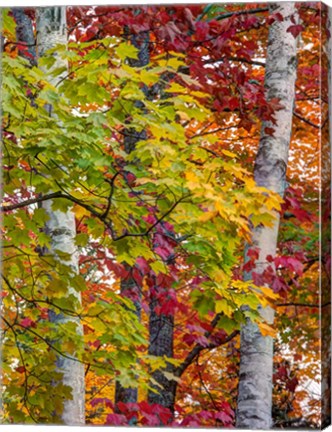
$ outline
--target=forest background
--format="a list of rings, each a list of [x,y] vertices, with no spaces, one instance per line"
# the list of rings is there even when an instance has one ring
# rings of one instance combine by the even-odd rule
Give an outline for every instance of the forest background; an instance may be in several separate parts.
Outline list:
[[[314,369],[317,365],[317,348],[316,343],[319,344],[319,341],[317,337],[317,328],[318,310],[315,309],[317,304],[317,294],[316,287],[308,282],[311,280],[317,279],[317,267],[315,267],[315,263],[304,265],[307,263],[308,259],[306,255],[313,250],[316,241],[315,234],[317,234],[313,228],[312,224],[315,219],[316,206],[312,204],[312,200],[307,199],[311,194],[315,195],[314,179],[315,181],[315,170],[317,166],[317,159],[314,158],[318,156],[314,151],[311,155],[310,152],[310,148],[313,150],[318,148],[314,146],[310,147],[306,147],[306,142],[310,141],[310,143],[317,142],[318,134],[317,130],[318,128],[319,115],[318,111],[315,111],[315,104],[311,101],[315,99],[315,94],[310,94],[310,98],[309,99],[298,96],[297,106],[301,108],[300,112],[294,120],[295,124],[295,133],[293,136],[293,149],[296,148],[301,156],[297,158],[299,165],[296,165],[296,159],[294,165],[289,168],[290,170],[289,179],[294,179],[295,188],[288,188],[287,193],[290,194],[285,201],[287,205],[287,199],[289,200],[288,204],[292,211],[298,207],[299,211],[296,215],[296,219],[287,213],[288,208],[284,206],[283,209],[284,213],[284,230],[285,239],[284,243],[279,243],[279,250],[284,247],[284,254],[280,253],[279,260],[282,260],[282,265],[280,265],[280,271],[276,280],[284,287],[289,285],[289,281],[295,281],[290,284],[293,288],[289,289],[283,288],[287,292],[280,295],[278,300],[279,304],[283,304],[283,306],[277,306],[283,311],[277,315],[277,320],[275,326],[279,325],[278,330],[285,340],[282,341],[292,347],[292,342],[297,349],[300,342],[305,343],[305,357],[302,353],[294,352],[294,355],[301,356],[302,354],[302,358],[298,358],[298,360],[285,360],[282,355],[275,358],[275,363],[277,366],[275,379],[280,379],[280,383],[276,386],[279,390],[279,394],[275,393],[276,405],[280,404],[282,408],[278,407],[282,412],[282,416],[286,415],[286,420],[293,419],[303,418],[302,406],[300,402],[302,397],[304,400],[309,396],[301,389],[299,390],[298,382],[302,375],[310,376],[310,372],[314,378],[317,374]],[[181,360],[186,359],[186,354],[197,347],[200,347],[199,352],[199,361],[192,365],[188,366],[188,377],[194,381],[188,382],[181,380],[180,391],[178,387],[178,400],[180,403],[179,408],[181,411],[181,394],[183,395],[182,398],[184,398],[188,391],[188,385],[190,385],[190,390],[195,396],[195,400],[200,401],[199,406],[195,407],[189,405],[188,412],[183,412],[183,419],[185,418],[189,419],[188,422],[194,422],[191,424],[195,426],[195,422],[199,422],[199,424],[203,424],[207,422],[206,424],[215,424],[216,421],[223,421],[217,418],[215,414],[222,413],[227,413],[223,416],[229,415],[232,418],[235,406],[234,405],[236,390],[236,382],[233,380],[229,380],[224,383],[225,389],[219,384],[221,383],[220,376],[220,371],[223,370],[224,375],[231,377],[231,370],[235,368],[236,370],[238,363],[238,353],[236,353],[238,346],[237,332],[239,328],[237,322],[241,322],[241,318],[234,319],[234,311],[239,309],[242,304],[236,304],[233,310],[228,309],[230,301],[224,302],[222,297],[224,293],[219,298],[220,293],[210,290],[210,286],[208,290],[204,289],[204,296],[199,295],[195,297],[191,294],[190,300],[186,297],[187,293],[185,287],[181,289],[181,278],[178,287],[179,293],[183,292],[183,299],[180,293],[180,301],[178,297],[175,299],[176,305],[170,305],[171,301],[167,303],[169,307],[176,309],[181,318],[181,312],[184,317],[188,316],[188,309],[181,311],[181,308],[188,308],[188,301],[193,311],[191,312],[196,314],[197,318],[201,320],[200,325],[195,329],[187,327],[192,324],[184,322],[178,317],[180,324],[177,325],[178,331],[178,345],[180,349],[177,354]],[[218,137],[218,141],[214,142],[208,134],[205,142],[208,149],[217,154],[209,153],[213,156],[213,161],[215,164],[221,154],[222,154],[227,163],[221,167],[224,169],[228,163],[232,170],[237,168],[237,163],[234,163],[234,159],[238,159],[240,154],[241,169],[246,165],[248,170],[252,169],[252,164],[255,156],[260,134],[260,129],[257,125],[255,129],[255,120],[251,126],[250,132],[244,128],[242,128],[240,137],[234,137],[232,133],[228,129],[225,131],[220,130],[216,134],[215,129],[216,126],[220,127],[221,119],[225,124],[227,129],[230,123],[230,118],[236,125],[236,120],[231,117],[237,111],[236,100],[233,100],[234,105],[231,110],[231,114],[229,114],[230,109],[229,106],[219,108],[223,115],[218,118],[218,124],[215,124],[210,120],[215,117],[209,117],[208,128],[206,128],[207,123],[196,126],[190,131],[190,125],[185,126],[189,132],[195,132],[198,136],[200,132],[208,132],[213,131],[213,136]],[[227,323],[232,322],[228,328],[228,336],[221,334],[217,331],[212,335],[218,339],[211,342],[211,334],[206,335],[207,331],[209,333],[210,328],[207,327],[209,318],[213,320],[214,316],[210,313],[213,309],[217,314],[221,312],[223,314],[221,324],[221,331],[224,331],[227,327]],[[105,397],[100,397],[100,399],[104,399],[93,403],[88,409],[91,413],[91,417],[92,419],[94,414],[99,413],[98,415],[103,411],[107,410],[110,406],[111,402],[107,402],[107,398],[106,395],[109,395],[109,389],[106,388]],[[184,282],[188,277],[192,281],[193,277],[197,275],[190,272],[196,272],[197,269],[194,264],[191,269],[187,262],[184,266],[183,261],[186,258],[179,253],[178,252],[177,259],[181,269],[181,276]],[[260,86],[263,87],[263,75],[259,66],[262,66],[257,64],[257,68],[253,67],[249,68],[251,76],[247,76],[246,80],[258,81],[255,83],[249,83],[256,87],[260,91]],[[289,243],[291,238],[293,241],[292,234],[294,237],[294,232],[299,232],[299,228],[301,228],[301,234],[303,234],[302,241],[297,238],[300,244],[296,244],[296,248],[299,247],[298,253],[304,255],[298,255],[299,259],[295,258],[291,259],[288,248],[290,247]],[[181,76],[179,77],[185,81],[176,84],[182,85],[182,88],[174,87],[174,82],[172,87],[167,87],[172,95],[178,95],[180,91],[185,93],[187,87],[191,90],[189,95],[193,95],[193,91],[191,86],[196,84],[191,82],[186,82],[186,76]],[[306,161],[306,166],[311,168],[310,175],[312,183],[308,182],[308,178],[300,178],[304,168],[300,166],[300,162],[301,158]],[[318,417],[314,418],[315,414],[318,416],[319,404],[316,400],[317,404],[317,408],[314,407],[315,401],[312,405],[312,412],[306,414],[309,414],[304,416],[306,421],[318,421]],[[238,263],[241,256],[243,257],[244,255],[242,248],[244,244],[243,240],[248,241],[247,237],[243,234],[242,242],[242,246],[238,245],[238,244],[234,246],[234,252],[236,249],[236,262]],[[259,190],[256,190],[254,186],[249,183],[248,189],[247,191],[254,203],[255,195],[257,192],[257,200],[261,203],[261,195]],[[120,56],[125,54],[126,59],[124,58],[120,59],[124,62],[127,61],[128,56],[132,55],[134,59],[134,50],[130,51],[127,44],[125,50],[123,45],[118,52]],[[100,377],[92,376],[95,374],[91,370],[91,387],[96,384],[93,380],[97,380],[98,385],[101,386],[111,378]],[[149,368],[156,368],[157,371],[165,365],[157,362],[153,358],[147,359]],[[305,79],[305,74],[312,79],[313,72],[317,74],[317,79],[319,79],[320,71],[314,69],[306,70],[303,76],[307,85],[310,78]],[[23,379],[22,383],[27,377],[24,370],[23,372],[19,365],[17,370],[15,371],[16,375],[15,374],[17,380]],[[78,242],[83,242],[80,246],[83,248],[87,247],[87,244],[83,243],[87,240],[86,236],[86,232],[79,232]],[[214,214],[210,214],[206,215],[206,221],[203,217],[200,222],[208,223],[213,218],[220,217],[224,217],[219,213],[218,215]],[[130,259],[122,254],[126,255],[122,248],[115,253],[117,253],[118,261],[124,261]],[[130,189],[133,185],[129,184],[132,180],[124,178],[122,188],[124,194],[129,192],[124,190],[126,187]],[[163,256],[163,252],[159,249],[161,260],[159,258],[154,261],[154,258],[151,258],[152,264],[156,265],[155,262],[167,260],[168,257]],[[230,262],[228,270],[240,272],[242,272],[243,268],[234,268],[234,262]],[[113,415],[119,417],[109,417],[110,421],[121,420],[124,413],[116,413]],[[191,103],[199,107],[200,99],[204,95],[197,94],[198,100],[190,100]],[[126,342],[120,341],[125,346],[131,339],[131,337],[135,338],[135,335],[125,334]],[[178,62],[176,68],[181,67],[180,61],[185,61],[179,56],[175,56],[172,52],[171,56],[175,58]],[[198,190],[196,193],[198,197],[203,196],[204,192],[200,192],[196,182],[196,185],[191,185],[191,187]],[[29,324],[34,328],[34,324],[37,320],[35,315],[30,317]],[[182,124],[184,124],[189,120],[184,116],[187,114],[185,109],[182,107],[184,114],[182,114],[183,118],[181,118]],[[124,320],[127,320],[130,313],[128,309],[130,307],[127,303],[126,307],[122,313],[127,314]],[[36,230],[39,232],[40,227],[46,222],[42,217],[40,224],[37,220]],[[245,110],[240,112],[242,117],[240,121],[248,121]],[[85,271],[93,275],[93,272],[98,275],[95,268],[89,267]],[[224,394],[230,394],[231,396],[220,402],[220,393]],[[125,80],[123,76],[121,78],[121,72],[118,77],[119,82],[118,86],[122,85]],[[198,170],[193,173],[197,175],[197,172],[203,176],[205,175],[202,167],[203,174],[201,171],[200,165],[198,165]],[[211,249],[206,254],[205,260],[210,261],[211,259]],[[151,74],[150,77],[146,77],[149,86],[154,79]],[[145,415],[145,419],[149,419],[150,412],[143,413],[143,418],[139,419],[142,421]],[[194,336],[194,340],[190,341],[184,337],[189,334]],[[132,72],[134,81],[138,82],[142,74],[140,74],[139,78]],[[272,330],[268,327],[265,327],[265,331],[274,335],[274,330]],[[303,362],[303,358],[305,367],[297,370],[297,365]],[[133,357],[132,364],[134,365],[135,373],[137,373],[137,364]],[[148,320],[148,313],[144,318],[144,307],[143,309],[143,316],[142,321],[143,323]],[[250,261],[254,266],[255,256],[255,250]],[[132,100],[134,107],[138,98],[133,95]],[[266,217],[266,224],[268,224],[268,210],[262,215]],[[307,56],[308,52],[302,52],[303,57],[301,58],[308,60]],[[233,335],[235,333],[231,340],[224,344],[222,340],[226,341],[229,336]],[[26,319],[26,313],[22,313],[23,309],[19,309],[22,314],[22,320]],[[38,245],[41,246],[41,235],[38,233]],[[122,330],[125,323],[121,322],[121,324],[118,324],[119,332],[120,334],[120,326]],[[50,184],[44,185],[42,187],[53,190]],[[175,247],[171,241],[171,245],[166,245],[164,249]],[[273,201],[273,197],[271,194],[272,203],[271,208],[278,205]],[[240,290],[246,289],[249,287],[243,285],[239,285]],[[246,215],[247,219],[252,214],[252,209],[248,209],[251,211]],[[254,313],[257,306],[256,302],[252,309],[252,313]],[[239,224],[241,229],[245,229],[246,224]],[[103,286],[98,280],[98,291]],[[119,299],[114,297],[114,304],[118,304]],[[116,336],[117,333],[117,327],[113,327],[113,331]],[[246,298],[242,303],[248,305],[248,298]],[[45,354],[43,350],[43,365],[45,365]],[[195,183],[195,179],[188,178],[189,182]],[[105,281],[105,292],[108,290],[107,281]],[[253,109],[253,105],[246,107],[249,111]],[[199,161],[203,159],[200,153],[194,153],[200,157]],[[165,176],[169,173],[162,173],[163,177],[163,183],[165,180]],[[303,287],[304,282],[305,284],[305,289],[298,290],[299,286]],[[147,380],[142,371],[142,381]],[[175,68],[171,66],[171,73],[175,73]],[[225,147],[220,146],[220,143],[228,143]],[[105,257],[99,259],[104,261],[101,265],[105,265]],[[24,328],[26,323],[28,329],[28,323],[23,320],[23,326]],[[168,36],[172,38],[172,30],[170,30]],[[192,172],[192,168],[188,168],[185,172]],[[92,248],[96,250],[97,245],[93,243]],[[211,376],[211,371],[215,371],[215,377]],[[267,291],[272,297],[272,301],[276,300],[272,294]],[[15,221],[17,217],[17,213],[13,212]],[[293,333],[287,336],[291,327]],[[201,409],[202,406],[211,408],[204,410]],[[307,121],[305,128],[302,123],[304,123],[303,119]],[[52,157],[54,157],[54,149],[51,149]],[[41,395],[44,390],[41,385],[40,387]],[[218,408],[214,405],[216,398],[217,400]],[[308,122],[312,123],[311,129],[306,127],[310,125]],[[315,260],[313,256],[309,260],[313,260],[317,263],[317,259]],[[194,164],[190,160],[188,167]],[[49,366],[52,367],[53,362],[48,362]],[[227,10],[227,12],[232,10],[231,5]],[[312,64],[315,64],[316,59],[312,59]],[[211,236],[212,229],[206,236]],[[143,288],[148,289],[148,287],[143,283]],[[190,27],[190,23],[189,19],[186,25]],[[43,182],[47,183],[45,174]],[[155,190],[150,190],[149,193],[153,194]],[[205,378],[204,373],[208,369],[207,375]],[[153,133],[157,133],[156,128],[153,129]],[[171,130],[163,133],[171,134]],[[139,184],[139,182],[135,182],[135,188]],[[213,227],[215,227],[215,219],[213,219]],[[258,298],[261,303],[262,301],[261,295]],[[226,12],[224,11],[215,11],[215,13]],[[247,62],[243,61],[248,65],[248,61],[252,61],[247,58]],[[207,115],[215,116],[215,114],[208,113]],[[202,122],[206,121],[207,117],[201,120]],[[232,63],[230,67],[236,69]],[[59,129],[55,129],[55,137],[58,130]],[[163,135],[156,138],[163,139]],[[207,384],[205,384],[205,379],[209,380]],[[158,108],[155,105],[151,110]],[[181,225],[180,234],[184,225]],[[126,264],[133,265],[132,261]],[[165,315],[167,316],[170,314],[166,311]],[[234,94],[238,95],[235,88]],[[142,250],[135,253],[141,254]],[[194,91],[200,92],[200,88]],[[310,130],[312,135],[308,136],[308,131],[310,134]],[[307,161],[311,162],[311,164],[307,165]],[[125,171],[129,171],[127,165]],[[207,169],[211,171],[211,165]],[[81,217],[87,217],[84,213]],[[208,346],[213,343],[216,346]],[[176,363],[174,367],[180,367]],[[207,386],[207,390],[203,390],[205,386]],[[152,417],[149,421],[155,421]],[[125,94],[124,100],[128,99]],[[235,226],[239,223],[238,222],[234,222]],[[56,301],[59,306],[59,299],[58,299]],[[130,249],[133,250],[132,245],[130,245]],[[46,275],[49,277],[49,270]],[[308,65],[303,65],[304,69]],[[228,144],[231,140],[233,144]],[[171,154],[168,158],[169,160],[172,156]],[[54,279],[57,275],[52,275]],[[238,281],[241,281],[241,277],[239,277]],[[201,292],[198,288],[196,292]],[[172,291],[168,290],[168,295]],[[308,313],[312,315],[310,319]],[[144,334],[144,330],[142,328],[142,334]],[[309,345],[312,349],[307,349]],[[188,91],[185,95],[189,96]],[[98,172],[94,175],[100,175]],[[250,178],[248,174],[248,183]],[[20,212],[20,218],[23,216]],[[135,351],[134,356],[138,354]],[[101,408],[98,404],[102,405],[102,410]],[[110,412],[105,414],[109,416]],[[111,270],[116,271],[113,267]],[[163,63],[159,61],[163,67]],[[176,97],[172,101],[176,101]],[[247,125],[247,129],[249,129],[249,125]],[[177,138],[179,132],[177,130]],[[305,135],[306,141],[303,139]],[[243,146],[243,142],[245,142],[245,146]],[[227,152],[231,152],[231,154],[227,154]],[[23,169],[21,165],[19,169]],[[78,215],[80,211],[77,209]],[[25,219],[22,223],[26,223]],[[182,220],[180,224],[184,224]],[[129,249],[127,245],[125,249]],[[178,268],[175,272],[179,272]],[[131,318],[135,321],[135,317]],[[97,332],[95,328],[93,332]],[[231,351],[233,355],[229,355]],[[291,370],[287,369],[291,366]],[[312,54],[312,49],[309,50]],[[54,101],[51,102],[54,106]],[[61,160],[61,165],[64,163]],[[260,224],[263,221],[259,220]],[[304,267],[309,267],[306,268],[304,272]],[[233,272],[231,277],[234,277]],[[93,281],[93,276],[90,277]],[[22,305],[25,303],[22,300]],[[221,407],[220,403],[224,404]],[[266,28],[265,30],[265,37],[266,35]],[[92,98],[96,95],[90,96]],[[174,232],[177,234],[178,230]],[[142,244],[144,248],[146,245]],[[298,283],[300,279],[301,284]],[[118,360],[120,365],[122,363]],[[133,415],[128,414],[129,417]],[[204,340],[205,337],[208,341]],[[146,365],[141,369],[143,370]],[[318,50],[316,54],[318,56]],[[239,66],[237,69],[241,69]],[[313,93],[313,89],[310,90]],[[34,152],[37,149],[33,149]],[[219,165],[217,169],[220,169]],[[191,221],[185,221],[189,223]],[[291,247],[294,247],[293,243]],[[182,275],[182,272],[186,274]],[[121,275],[117,276],[121,278]],[[214,280],[216,279],[214,274]],[[282,292],[282,289],[278,290]],[[135,324],[139,325],[141,324],[137,323]],[[112,339],[112,345],[114,342]],[[170,198],[168,198],[171,203]],[[123,211],[128,211],[124,209]],[[287,307],[284,305],[287,304]],[[281,284],[285,283],[285,285]],[[238,123],[237,128],[238,130]]]

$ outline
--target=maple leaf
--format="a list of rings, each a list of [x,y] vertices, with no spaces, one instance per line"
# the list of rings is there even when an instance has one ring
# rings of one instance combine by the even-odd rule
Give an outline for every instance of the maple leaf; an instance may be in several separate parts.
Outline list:
[[[298,379],[295,377],[291,378],[293,379],[288,380],[286,384],[286,388],[292,392],[294,392],[299,383]]]
[[[127,425],[127,420],[125,416],[121,414],[111,413],[113,414],[108,414],[106,418],[106,424],[116,426],[122,426]]]
[[[299,24],[298,24],[290,26],[287,30],[287,32],[292,34],[295,39],[304,29],[303,25]]]
[[[220,411],[222,412],[215,413],[215,418],[226,424],[232,423],[233,421],[232,417],[231,417],[228,413]]]
[[[275,129],[273,128],[265,127],[264,132],[268,135],[273,136],[273,135],[275,131]]]
[[[22,319],[20,323],[20,325],[26,328],[32,327],[36,327],[36,322],[34,321],[30,318],[26,317],[27,318]]]

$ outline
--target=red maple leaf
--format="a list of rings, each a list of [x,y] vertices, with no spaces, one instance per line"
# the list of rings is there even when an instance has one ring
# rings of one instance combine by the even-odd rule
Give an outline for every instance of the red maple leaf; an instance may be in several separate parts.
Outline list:
[[[304,27],[302,25],[298,24],[290,26],[287,30],[287,32],[292,34],[295,39],[304,29]]]

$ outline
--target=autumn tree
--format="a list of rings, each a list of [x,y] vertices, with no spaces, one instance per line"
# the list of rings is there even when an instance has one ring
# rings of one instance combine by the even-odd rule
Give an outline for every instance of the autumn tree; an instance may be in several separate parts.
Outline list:
[[[324,11],[319,5],[213,4],[203,5],[67,7],[67,28],[57,44],[35,61],[36,11],[31,9],[4,10],[3,97],[3,200],[4,226],[2,315],[3,319],[3,377],[5,422],[61,422],[66,404],[72,403],[73,387],[61,385],[64,377],[56,365],[63,358],[85,369],[86,423],[116,425],[233,426],[243,409],[244,375],[241,371],[239,395],[240,328],[255,328],[258,343],[276,335],[272,382],[266,384],[267,422],[272,408],[274,427],[304,426],[315,427],[320,423],[319,402],[310,392],[309,378],[315,381],[319,365],[319,296],[317,285],[321,263],[318,254],[319,152],[320,131],[327,137],[327,103],[320,91],[324,68],[319,68]],[[285,104],[267,91],[268,81],[273,79],[275,66],[272,52],[278,43],[268,45],[268,37],[282,30],[299,59],[284,70],[297,74],[293,104]],[[69,255],[55,247],[54,236],[46,228],[56,213],[62,219],[74,214],[74,251],[78,258],[78,274],[70,270]],[[273,142],[279,143],[282,117],[290,134],[288,171],[285,138],[282,156],[264,150]],[[254,246],[258,233],[276,233],[279,224],[278,243],[267,253]],[[260,311],[270,305],[275,311],[274,323],[266,321]],[[282,198],[278,186],[270,187],[270,174],[286,188]],[[273,157],[284,160],[277,169],[265,170]],[[270,255],[267,264],[260,265],[262,253]],[[329,250],[325,249],[324,268],[328,268]],[[329,205],[326,201],[325,223],[328,228]],[[62,317],[67,323],[54,323],[52,317]],[[79,334],[76,323],[83,324],[84,335]]]

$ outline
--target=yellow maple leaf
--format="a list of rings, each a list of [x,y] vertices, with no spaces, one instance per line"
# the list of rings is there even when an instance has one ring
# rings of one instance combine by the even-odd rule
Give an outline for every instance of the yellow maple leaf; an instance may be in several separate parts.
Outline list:
[[[270,336],[274,338],[275,337],[277,333],[275,329],[272,328],[272,327],[265,323],[259,321],[258,326],[260,330],[262,335],[265,336]]]
[[[233,158],[237,158],[238,156],[236,154],[225,149],[223,149],[221,150],[224,155],[225,153],[225,155]]]
[[[74,212],[77,219],[80,219],[84,217],[85,216],[90,216],[90,212],[84,208],[80,206],[76,205],[74,207]]]
[[[222,312],[226,315],[230,317],[231,316],[233,311],[229,304],[228,304],[227,300],[223,299],[221,300],[217,300],[215,304],[215,312],[218,313]]]
[[[202,222],[206,222],[212,219],[218,215],[218,212],[216,211],[208,211],[204,213],[199,217],[199,221]]]
[[[260,286],[260,291],[267,297],[275,300],[279,298],[279,295],[272,290],[271,288],[262,286],[261,288]]]

